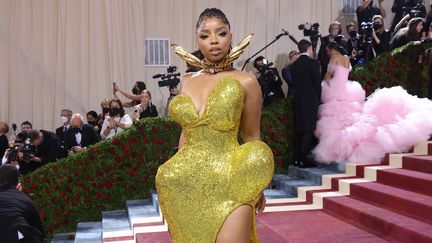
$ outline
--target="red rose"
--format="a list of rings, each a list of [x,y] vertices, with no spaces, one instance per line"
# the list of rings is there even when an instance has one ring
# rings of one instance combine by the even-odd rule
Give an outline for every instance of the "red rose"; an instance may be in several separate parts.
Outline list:
[[[164,127],[167,131],[170,127],[170,126],[167,122],[164,126]]]
[[[120,144],[120,140],[116,138],[112,140],[112,144],[115,145],[119,145]]]
[[[67,197],[64,197],[65,202],[69,203],[70,201],[69,196],[65,196]]]
[[[75,170],[72,174],[73,177],[78,177],[79,175],[80,174],[76,171]]]
[[[154,134],[158,134],[158,129],[157,128],[153,128],[153,132]]]
[[[108,189],[112,188],[112,187],[114,183],[115,182],[111,179],[107,181],[105,185],[107,189],[108,187]]]
[[[268,137],[264,137],[263,140],[263,142],[268,143],[269,142],[269,138]]]
[[[120,163],[122,160],[122,158],[118,156],[117,156],[113,159],[117,162]]]
[[[46,188],[45,191],[48,195],[50,193],[50,189],[48,188]]]
[[[135,176],[135,172],[133,171],[132,170],[129,174],[130,177],[134,177]]]
[[[131,157],[134,158],[137,156],[137,153],[134,151],[131,152]]]
[[[79,186],[80,186],[84,183],[83,182],[80,178],[79,181],[78,179],[76,184]]]
[[[129,152],[130,151],[130,147],[128,145],[124,145],[122,148],[125,153]]]
[[[92,161],[96,158],[92,155],[89,155],[88,158],[91,162]],[[77,167],[81,167],[83,166],[79,166]]]
[[[37,185],[34,183],[32,183],[31,188],[31,189],[36,190],[37,189]]]
[[[97,153],[99,151],[97,147],[93,147],[92,149],[92,153]]]
[[[74,199],[76,200],[74,201],[79,201],[80,199],[80,195],[75,195]]]
[[[64,165],[63,168],[64,171],[68,171],[69,167],[68,169],[68,166]]]

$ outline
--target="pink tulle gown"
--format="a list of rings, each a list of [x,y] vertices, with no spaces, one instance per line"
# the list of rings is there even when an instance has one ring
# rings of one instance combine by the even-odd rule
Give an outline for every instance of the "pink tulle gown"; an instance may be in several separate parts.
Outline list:
[[[316,161],[323,163],[340,162],[379,163],[386,153],[406,152],[419,142],[428,140],[432,133],[432,102],[425,98],[421,99],[408,94],[401,86],[376,90],[365,102],[365,92],[359,83],[347,80],[350,70],[340,65],[330,64],[328,68],[334,71],[332,79],[322,82],[322,100],[323,104],[319,107],[317,127],[315,133],[320,142],[313,151]]]

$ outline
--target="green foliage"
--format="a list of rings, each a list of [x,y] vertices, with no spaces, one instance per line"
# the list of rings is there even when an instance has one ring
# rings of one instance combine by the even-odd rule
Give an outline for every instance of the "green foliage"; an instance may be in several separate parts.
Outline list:
[[[167,160],[174,152],[181,131],[180,127],[171,120],[164,118],[142,120],[114,138],[99,143],[82,152],[70,155],[66,158],[47,165],[33,173],[24,177],[23,182],[24,192],[28,195],[37,203],[44,226],[48,233],[67,232],[74,230],[78,222],[94,220],[100,220],[101,211],[124,208],[126,200],[140,199],[147,198],[150,191],[154,186],[154,181],[158,166]]]
[[[420,97],[427,97],[427,93],[429,78],[429,66],[430,60],[425,53],[426,49],[431,47],[431,44],[418,44],[410,43],[410,44],[387,53],[382,54],[377,58],[369,62],[364,65],[356,66],[350,75],[349,79],[358,81],[365,90],[368,95],[379,88],[390,87],[399,85],[407,89],[410,94],[418,95]],[[421,59],[421,63],[419,63],[419,58]]]

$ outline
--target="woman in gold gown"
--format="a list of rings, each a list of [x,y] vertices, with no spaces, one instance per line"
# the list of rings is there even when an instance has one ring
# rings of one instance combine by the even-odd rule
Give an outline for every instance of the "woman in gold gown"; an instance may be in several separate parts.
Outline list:
[[[161,208],[174,242],[259,242],[256,233],[255,214],[263,210],[265,202],[262,192],[271,180],[274,168],[273,155],[269,147],[260,140],[261,92],[258,82],[252,75],[234,69],[231,64],[242,52],[249,43],[251,35],[247,37],[235,48],[231,49],[232,36],[229,21],[221,10],[213,8],[204,10],[197,23],[197,39],[198,47],[205,59],[201,61],[178,46],[173,45],[176,53],[191,65],[201,67],[201,71],[183,76],[180,85],[181,93],[171,100],[169,110],[170,116],[183,127],[179,143],[180,149],[174,156],[159,168],[156,178],[156,184]],[[238,138],[239,128],[244,144],[239,145]]]

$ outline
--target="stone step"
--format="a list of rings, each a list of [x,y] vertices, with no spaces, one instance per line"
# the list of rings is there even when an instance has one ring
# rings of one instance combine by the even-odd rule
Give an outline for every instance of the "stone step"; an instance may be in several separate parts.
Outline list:
[[[74,243],[102,243],[102,226],[101,222],[80,222],[82,223],[78,223],[74,241]]]
[[[74,243],[75,235],[75,233],[59,233],[54,235],[51,241],[51,243]]]
[[[126,204],[126,208],[130,225],[133,227],[139,224],[155,222],[158,222],[162,220],[159,212],[158,208],[156,208],[151,200],[147,199],[148,200],[135,200],[127,201]]]
[[[266,199],[270,199],[287,198],[294,197],[293,195],[289,194],[285,191],[277,189],[266,189],[265,188],[264,193]]]
[[[307,187],[311,186],[315,186],[319,185],[315,183],[307,180],[296,179],[292,179],[292,180],[283,181],[280,186],[280,190],[282,190],[286,192],[288,194],[293,196],[291,197],[297,197],[298,195],[298,188],[301,187],[307,186]]]
[[[319,165],[315,167],[309,168],[301,168],[293,166],[290,166],[288,170],[288,176],[295,178],[299,178],[312,181],[313,183],[318,184],[322,184],[322,175],[333,174],[337,174],[344,173],[344,171],[338,170],[337,164],[333,164],[329,165]]]
[[[129,220],[128,214],[126,210],[119,210],[115,211],[108,211],[102,212],[102,236],[104,241],[113,241],[119,238],[124,237],[128,237],[133,236],[132,229]]]

